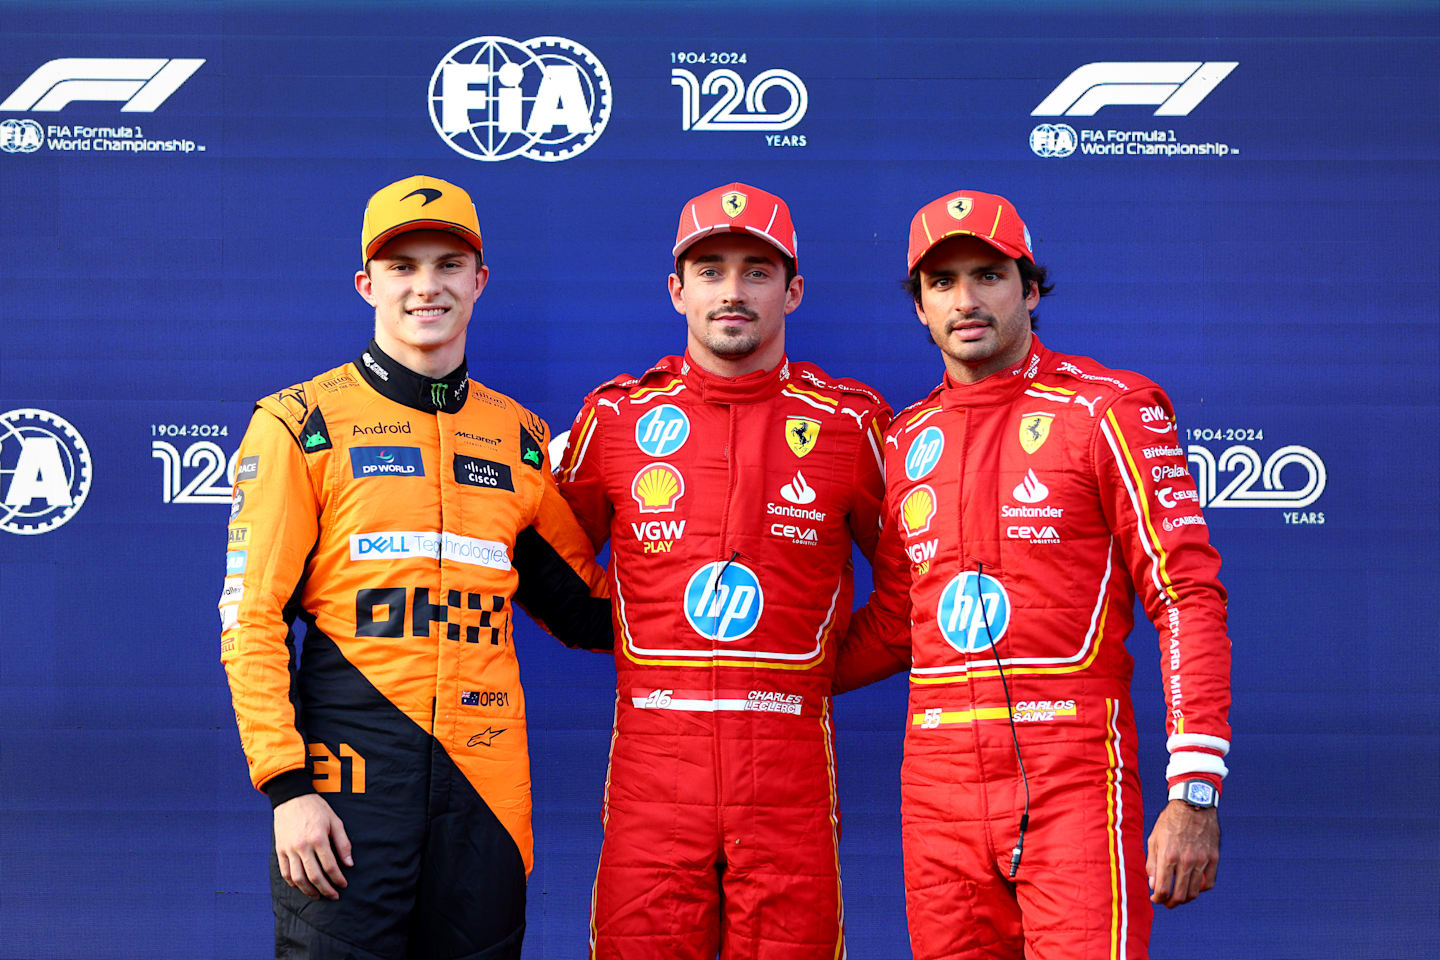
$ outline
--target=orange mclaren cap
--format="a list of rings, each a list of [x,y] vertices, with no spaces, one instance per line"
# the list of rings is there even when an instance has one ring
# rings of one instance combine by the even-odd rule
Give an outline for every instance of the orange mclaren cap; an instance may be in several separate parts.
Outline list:
[[[384,244],[397,235],[416,230],[439,230],[457,234],[481,253],[482,243],[475,206],[466,191],[444,180],[426,176],[414,176],[393,183],[377,191],[368,201],[362,225],[362,260],[368,262]]]
[[[797,261],[797,238],[788,208],[782,199],[763,190],[737,182],[718,187],[689,200],[681,212],[673,255],[678,260],[685,250],[705,237],[722,232],[749,233],[770,243],[792,261]]]
[[[930,202],[916,213],[910,225],[907,270],[912,271],[930,250],[944,239],[959,235],[975,236],[1013,259],[1027,258],[1034,262],[1029,231],[1013,206],[1000,196],[973,191],[956,191]]]

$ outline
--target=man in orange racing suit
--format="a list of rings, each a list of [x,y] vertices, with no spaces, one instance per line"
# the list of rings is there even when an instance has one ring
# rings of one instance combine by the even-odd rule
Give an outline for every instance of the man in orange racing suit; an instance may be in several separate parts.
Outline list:
[[[253,783],[274,805],[275,856],[272,866],[277,958],[518,958],[532,845],[525,709],[512,636],[512,604],[520,602],[569,645],[611,647],[608,595],[588,540],[564,502],[547,467],[547,425],[514,401],[466,377],[465,329],[488,276],[474,206],[461,188],[430,177],[411,177],[377,191],[366,208],[356,289],[375,309],[375,337],[358,359],[260,400],[239,451],[221,615],[222,655]],[[297,669],[291,627],[297,617],[307,625]]]
[[[673,307],[688,319],[687,349],[637,377],[616,377],[590,394],[575,421],[561,465],[561,488],[596,547],[611,541],[610,579],[616,617],[617,706],[604,809],[605,834],[592,905],[592,957],[697,960],[738,957],[832,959],[844,953],[830,691],[838,646],[852,612],[851,541],[868,555],[875,541],[882,488],[878,439],[890,410],[874,392],[853,380],[834,380],[814,365],[787,360],[784,350],[785,317],[802,301],[803,279],[796,274],[796,238],[787,206],[777,196],[734,182],[693,198],[681,212],[669,285]]]
[[[853,623],[857,633],[891,632],[910,655],[910,702],[902,780],[902,830],[911,943],[916,960],[971,958],[1144,958],[1153,910],[1146,898],[1174,907],[1213,886],[1218,859],[1218,800],[1229,744],[1229,643],[1219,570],[1166,393],[1142,376],[1047,350],[1032,334],[1031,310],[1050,288],[1031,251],[1029,233],[1011,204],[994,195],[962,190],[930,202],[913,217],[909,241],[909,290],[946,366],[943,384],[897,416],[887,435],[884,528],[875,556],[875,595]],[[1135,728],[1129,695],[1132,661],[1125,648],[1136,592],[1159,632],[1168,711],[1169,795],[1144,856]],[[841,677],[841,688],[872,678]]]

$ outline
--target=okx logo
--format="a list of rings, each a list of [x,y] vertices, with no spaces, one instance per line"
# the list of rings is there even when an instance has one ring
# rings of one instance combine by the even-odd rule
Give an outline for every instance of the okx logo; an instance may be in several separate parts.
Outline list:
[[[1239,63],[1224,61],[1147,62],[1093,62],[1077,68],[1056,87],[1032,112],[1032,116],[1093,116],[1104,107],[1114,105],[1157,105],[1154,116],[1187,116]]]
[[[0,529],[13,534],[30,535],[47,533],[68,521],[82,507],[90,488],[92,477],[91,459],[88,448],[78,430],[66,420],[46,410],[23,408],[0,413]]]
[[[585,47],[563,37],[544,36],[519,42],[502,36],[482,36],[463,42],[449,51],[437,66],[431,78],[429,105],[432,124],[452,149],[475,160],[502,161],[518,155],[545,162],[565,161],[589,148],[602,133],[611,114],[611,86],[604,65]]]
[[[153,112],[171,96],[206,61],[202,59],[130,58],[62,58],[49,61],[38,68],[0,104],[0,110],[23,112],[56,112],[76,101],[123,101],[121,112]]]

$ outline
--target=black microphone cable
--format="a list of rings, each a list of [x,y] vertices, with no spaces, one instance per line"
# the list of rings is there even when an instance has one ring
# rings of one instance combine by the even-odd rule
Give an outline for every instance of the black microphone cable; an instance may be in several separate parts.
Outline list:
[[[981,586],[983,575],[983,563],[977,559],[977,576],[976,593],[977,603],[986,631],[991,651],[994,656],[1006,702],[1007,716],[1024,789],[1025,799],[1016,845],[1013,849],[1008,877],[1012,880],[1016,877],[1023,853],[1023,844],[1029,821],[1030,791],[1014,719],[1014,711],[1004,670],[999,653],[995,648],[995,641],[988,618]]]

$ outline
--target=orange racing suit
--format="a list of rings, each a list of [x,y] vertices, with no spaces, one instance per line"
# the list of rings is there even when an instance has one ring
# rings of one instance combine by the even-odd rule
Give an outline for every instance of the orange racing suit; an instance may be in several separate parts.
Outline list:
[[[519,404],[466,378],[464,366],[440,381],[420,377],[385,355],[373,341],[361,358],[260,400],[239,451],[221,615],[222,653],[252,780],[276,805],[301,793],[319,791],[337,812],[355,848],[338,901],[309,901],[272,872],[277,922],[277,956],[429,957],[517,956],[524,925],[525,884],[532,862],[531,804],[524,699],[512,637],[512,606],[519,600],[556,635],[572,645],[608,648],[612,642],[605,576],[548,471],[546,424]],[[306,626],[297,666],[292,625],[297,618]]]

